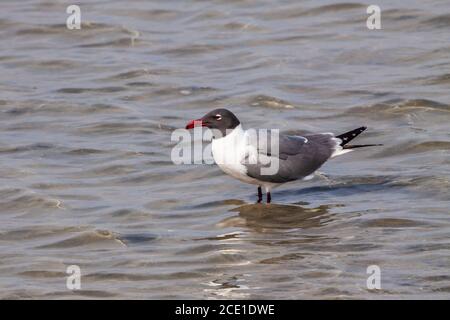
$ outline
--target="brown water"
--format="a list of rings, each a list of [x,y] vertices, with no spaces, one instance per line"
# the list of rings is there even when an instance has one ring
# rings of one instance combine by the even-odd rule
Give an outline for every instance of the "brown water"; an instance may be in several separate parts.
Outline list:
[[[220,1],[78,1],[82,11],[82,30],[65,29],[67,1],[1,1],[0,9],[0,298],[288,298],[367,298],[450,298],[449,180],[450,176],[450,4],[447,0],[377,1],[382,10],[382,31],[366,29],[366,3],[327,1]],[[272,205],[255,205],[256,189],[224,176],[215,165],[173,165],[170,159],[172,130],[216,107],[230,107],[247,127],[343,132],[365,124],[369,127],[358,143],[383,143],[385,147],[360,150],[328,162],[313,181],[290,183],[274,191]],[[73,264],[80,265],[82,291],[66,289],[66,267]],[[366,268],[373,263],[381,268],[381,291],[366,289]]]

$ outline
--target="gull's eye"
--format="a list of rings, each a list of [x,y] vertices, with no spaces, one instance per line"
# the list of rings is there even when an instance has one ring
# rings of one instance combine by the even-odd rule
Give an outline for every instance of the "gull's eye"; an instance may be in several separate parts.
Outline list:
[[[217,114],[216,116],[215,114],[215,119],[220,121],[222,118],[223,117],[219,114]]]

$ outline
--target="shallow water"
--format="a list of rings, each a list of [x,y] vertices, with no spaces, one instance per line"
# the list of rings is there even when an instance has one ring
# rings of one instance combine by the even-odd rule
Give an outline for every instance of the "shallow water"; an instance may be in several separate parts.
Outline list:
[[[450,3],[443,1],[378,1],[382,9],[382,31],[366,29],[366,3],[326,1],[250,1],[161,1],[81,1],[82,30],[65,29],[67,1],[22,1],[2,1],[0,15],[0,298],[241,298],[245,299],[430,298],[446,299],[450,297],[449,183],[450,173],[450,44]],[[384,147],[361,150],[329,161],[312,181],[291,183],[273,191],[274,205],[255,205],[256,188],[225,177],[215,165],[174,165],[170,159],[172,130],[216,107],[230,107],[247,127],[279,128],[283,130],[332,131],[338,133],[366,124],[369,128],[357,143],[384,143]],[[79,264],[82,274],[82,290],[73,291],[66,289],[66,267]],[[367,290],[367,266],[378,265],[381,269],[381,290]]]

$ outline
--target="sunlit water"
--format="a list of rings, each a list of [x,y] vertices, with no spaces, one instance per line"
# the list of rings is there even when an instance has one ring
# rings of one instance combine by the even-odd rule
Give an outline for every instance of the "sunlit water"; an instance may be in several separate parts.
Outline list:
[[[377,1],[382,10],[382,30],[367,30],[366,2],[320,1],[237,1],[78,1],[82,11],[82,30],[65,29],[67,1],[2,1],[0,16],[0,298],[241,298],[246,299],[353,298],[450,298],[449,149],[450,151],[450,3],[446,1]],[[366,124],[369,128],[357,143],[383,143],[385,147],[367,148],[329,161],[312,181],[290,183],[273,191],[273,205],[255,205],[256,189],[225,176],[213,165],[174,165],[170,158],[173,130],[217,107],[230,107],[247,127],[343,132]],[[79,264],[82,274],[81,291],[66,289],[66,267]],[[380,266],[382,290],[369,290],[366,286],[368,265]]]

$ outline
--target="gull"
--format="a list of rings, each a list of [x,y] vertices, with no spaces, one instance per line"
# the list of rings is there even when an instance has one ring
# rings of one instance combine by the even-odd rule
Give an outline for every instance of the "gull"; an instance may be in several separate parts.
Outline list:
[[[258,203],[262,203],[262,187],[266,192],[266,202],[271,203],[271,190],[281,184],[297,180],[307,180],[313,177],[315,172],[328,160],[336,156],[341,155],[362,147],[377,146],[381,144],[348,145],[348,143],[368,128],[363,126],[339,135],[331,133],[318,133],[306,134],[302,136],[281,134],[275,135],[273,130],[258,130],[252,129],[244,130],[239,120],[231,111],[222,108],[213,110],[197,120],[192,120],[186,125],[186,129],[192,129],[197,126],[206,127],[213,130],[213,136],[211,149],[214,160],[223,172],[243,182],[258,186]],[[277,168],[268,173],[263,170],[269,171],[270,166],[275,163]],[[268,133],[262,135],[262,131]]]

